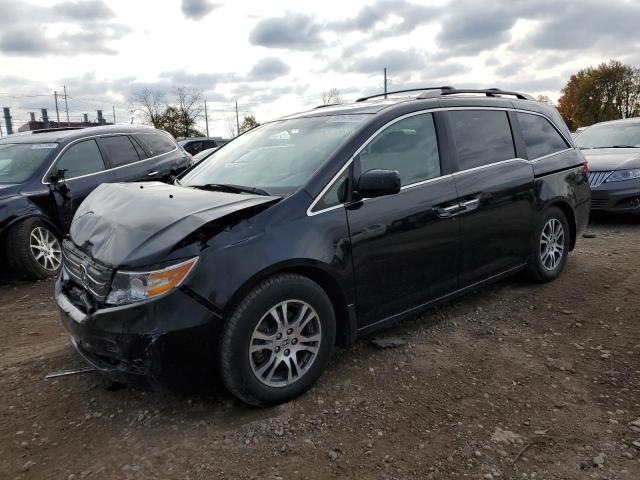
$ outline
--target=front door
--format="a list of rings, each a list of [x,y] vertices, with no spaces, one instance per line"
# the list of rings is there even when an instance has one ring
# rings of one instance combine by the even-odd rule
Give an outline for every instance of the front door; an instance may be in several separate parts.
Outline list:
[[[62,232],[67,232],[75,212],[84,199],[100,184],[114,181],[113,171],[107,169],[104,161],[95,139],[88,139],[73,144],[65,150],[62,156],[51,169],[51,173],[55,174],[60,171],[64,171],[64,179],[58,183],[50,186],[57,208],[59,225]]]
[[[347,205],[347,210],[357,291],[357,314],[360,328],[394,316],[457,289],[459,228],[456,218],[448,213],[458,204],[453,176],[442,174],[437,135],[432,113],[424,113],[405,118],[390,125],[370,141],[355,158],[354,175],[373,169],[398,170],[403,186],[398,194],[364,200]]]

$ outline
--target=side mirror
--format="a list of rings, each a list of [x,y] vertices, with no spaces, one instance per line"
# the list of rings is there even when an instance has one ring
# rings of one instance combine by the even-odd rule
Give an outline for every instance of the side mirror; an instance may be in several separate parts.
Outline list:
[[[401,191],[401,180],[398,172],[394,170],[373,169],[365,172],[359,177],[357,185],[357,192],[361,198],[371,198],[395,194]]]
[[[56,186],[61,183],[64,183],[66,170],[62,169],[59,169],[54,173],[49,176],[49,181],[51,185]]]

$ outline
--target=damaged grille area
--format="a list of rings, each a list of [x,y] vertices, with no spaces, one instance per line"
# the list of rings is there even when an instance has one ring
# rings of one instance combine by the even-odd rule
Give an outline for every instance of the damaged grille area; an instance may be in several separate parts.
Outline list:
[[[69,240],[65,239],[63,242],[63,266],[68,274],[73,283],[87,291],[99,302],[103,302],[106,298],[110,290],[113,271],[114,270],[98,263],[81,251]]]

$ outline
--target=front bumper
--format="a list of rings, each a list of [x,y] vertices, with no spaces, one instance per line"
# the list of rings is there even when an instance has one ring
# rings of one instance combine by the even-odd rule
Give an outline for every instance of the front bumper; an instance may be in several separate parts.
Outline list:
[[[175,290],[159,299],[120,306],[99,309],[91,313],[86,313],[78,306],[73,303],[65,292],[65,286],[59,276],[55,286],[55,299],[63,326],[70,335],[72,344],[86,361],[113,380],[128,383],[142,383],[171,386],[188,382],[191,375],[196,376],[213,368],[217,344],[219,319],[213,312],[179,289]]]
[[[640,213],[640,179],[636,179],[628,181],[604,183],[597,187],[592,189],[592,194],[591,209],[595,211],[604,211],[624,213]]]

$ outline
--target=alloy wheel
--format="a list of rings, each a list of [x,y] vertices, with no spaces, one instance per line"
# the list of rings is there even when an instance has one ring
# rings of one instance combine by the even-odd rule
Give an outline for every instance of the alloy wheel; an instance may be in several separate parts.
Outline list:
[[[274,306],[260,319],[251,337],[249,351],[250,363],[253,373],[259,381],[271,387],[283,387],[291,385],[300,379],[310,368],[317,357],[322,339],[321,323],[316,311],[306,302],[299,300],[286,300]]]
[[[562,260],[565,246],[565,236],[562,224],[557,218],[551,218],[546,223],[542,230],[540,242],[540,259],[542,264],[545,269],[551,271],[555,270]]]
[[[35,228],[31,231],[29,244],[31,252],[35,259],[41,267],[48,271],[52,272],[57,271],[61,263],[61,249],[60,244],[55,235],[46,228],[40,226]]]

